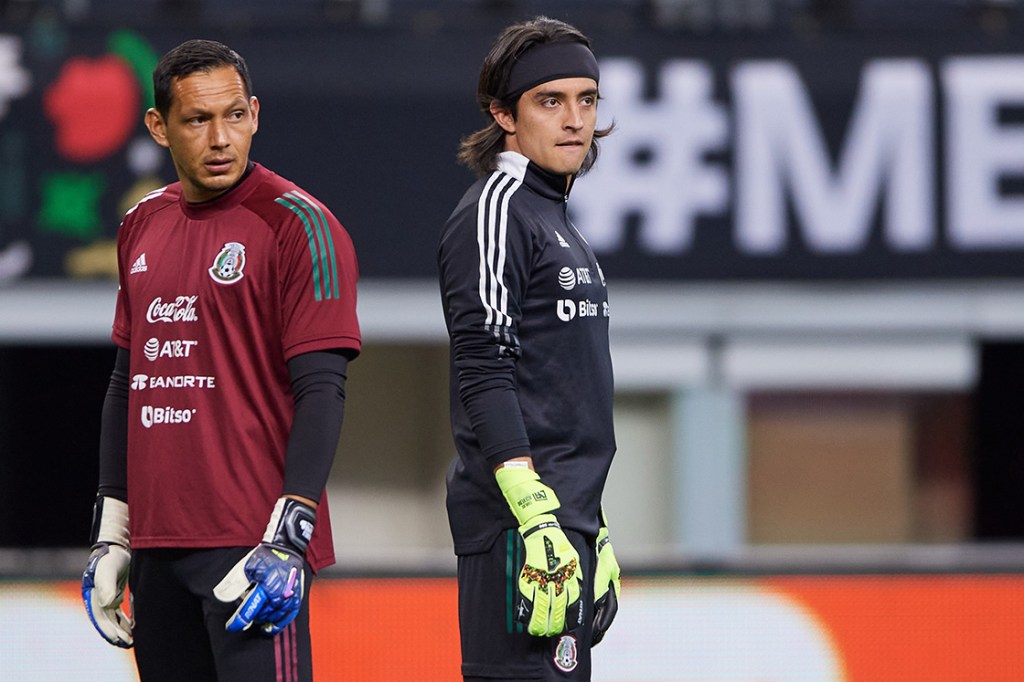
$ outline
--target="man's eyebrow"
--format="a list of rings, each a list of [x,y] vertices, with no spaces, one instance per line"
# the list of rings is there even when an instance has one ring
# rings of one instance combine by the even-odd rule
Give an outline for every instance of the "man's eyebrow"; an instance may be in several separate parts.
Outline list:
[[[553,90],[544,90],[536,92],[534,96],[536,98],[559,97],[563,97],[569,94],[567,91],[563,90],[551,89]],[[598,89],[595,87],[593,88],[588,88],[578,93],[578,96],[598,95]]]
[[[233,111],[248,108],[249,102],[247,99],[240,97],[230,103],[220,108],[214,108],[207,105],[195,105],[185,108],[181,108],[181,113],[200,114],[212,114],[218,111]]]

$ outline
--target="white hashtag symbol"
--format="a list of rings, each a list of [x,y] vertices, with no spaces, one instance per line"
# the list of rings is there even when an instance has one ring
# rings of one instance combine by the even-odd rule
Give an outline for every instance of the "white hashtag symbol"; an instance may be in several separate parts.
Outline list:
[[[570,207],[596,252],[609,251],[621,247],[627,215],[637,213],[644,217],[638,236],[641,245],[654,252],[680,252],[689,247],[694,226],[699,214],[716,215],[727,209],[729,187],[725,169],[704,159],[709,152],[720,151],[727,141],[728,127],[726,112],[713,98],[713,73],[707,64],[690,60],[674,60],[662,65],[659,75],[660,91],[656,100],[643,98],[644,68],[639,61],[631,59],[607,59],[601,61],[601,106],[616,121],[617,133],[603,141],[599,163],[574,192],[576,200]]]
[[[22,52],[21,41],[18,37],[0,35],[0,120],[6,115],[10,101],[26,94],[30,88],[31,80],[29,72],[18,63]]]

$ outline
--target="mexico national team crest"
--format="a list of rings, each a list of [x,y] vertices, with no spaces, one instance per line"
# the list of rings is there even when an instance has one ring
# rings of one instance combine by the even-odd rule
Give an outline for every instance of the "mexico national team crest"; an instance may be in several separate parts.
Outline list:
[[[563,635],[560,639],[555,649],[554,660],[555,665],[561,670],[565,672],[570,672],[576,668],[578,662],[577,657],[577,644],[575,636],[571,635]]]
[[[245,265],[245,246],[238,242],[227,242],[214,259],[213,265],[208,271],[211,277],[216,281],[223,284],[232,284],[240,280],[243,276],[243,269]]]

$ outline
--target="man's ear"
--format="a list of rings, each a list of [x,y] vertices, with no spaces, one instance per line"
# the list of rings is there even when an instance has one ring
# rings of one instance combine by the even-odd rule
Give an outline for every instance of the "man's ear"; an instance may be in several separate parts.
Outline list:
[[[149,108],[145,114],[144,122],[151,136],[157,144],[165,148],[169,148],[169,143],[167,139],[167,135],[166,124],[161,114],[154,108]]]
[[[489,107],[489,111],[497,124],[508,134],[515,134],[516,130],[516,120],[509,108],[499,105],[496,101],[492,101]]]
[[[249,102],[253,123],[253,135],[257,132],[259,124],[259,119],[258,117],[260,106],[259,100],[255,96],[251,96]]]

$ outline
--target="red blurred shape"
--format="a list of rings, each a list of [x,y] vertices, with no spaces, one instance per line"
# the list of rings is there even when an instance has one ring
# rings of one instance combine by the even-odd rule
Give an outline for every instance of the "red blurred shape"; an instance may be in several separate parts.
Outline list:
[[[98,161],[112,154],[124,145],[139,121],[140,94],[138,84],[129,65],[119,58],[111,55],[92,59],[81,57],[70,59],[62,68],[56,80],[44,94],[44,111],[55,127],[55,143],[59,154],[72,161],[82,163]]]

